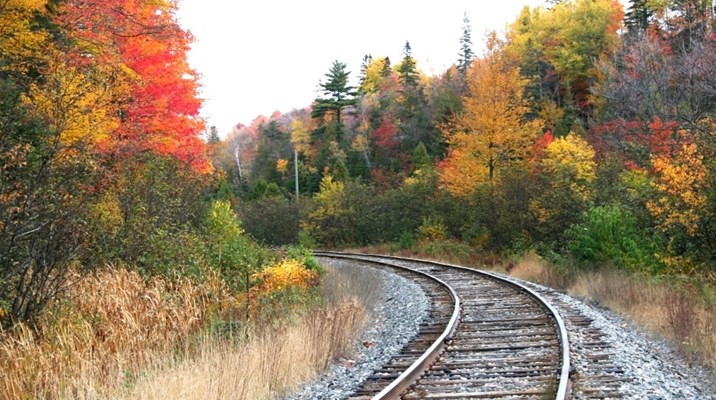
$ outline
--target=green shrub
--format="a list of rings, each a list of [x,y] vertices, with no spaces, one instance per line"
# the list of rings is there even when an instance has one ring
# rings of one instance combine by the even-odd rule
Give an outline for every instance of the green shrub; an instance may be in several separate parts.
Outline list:
[[[288,258],[296,260],[300,262],[304,266],[308,269],[314,271],[321,273],[323,272],[321,267],[316,260],[311,249],[300,245],[296,246],[289,246],[285,248],[286,254]]]
[[[277,257],[268,250],[263,248],[250,240],[245,236],[238,220],[228,201],[214,201],[206,221],[208,252],[207,257],[211,267],[219,270],[224,281],[228,283],[234,290],[247,290],[251,285],[250,277],[252,273],[257,271],[271,260]]]
[[[203,267],[206,263],[206,246],[204,240],[194,229],[185,229],[171,233],[159,227],[148,235],[146,246],[146,250],[138,259],[140,272],[152,274],[158,274],[168,277],[175,277],[179,276],[190,277],[196,280],[203,280]]]
[[[248,202],[242,204],[241,213],[241,220],[244,228],[253,238],[262,243],[273,246],[278,246],[297,243],[300,228],[299,221],[299,210],[298,205],[294,202],[290,203],[281,197],[271,197]]]
[[[565,235],[569,241],[567,246],[571,254],[579,261],[589,263],[607,263],[619,267],[648,271],[656,273],[661,269],[661,265],[654,255],[656,251],[655,241],[646,239],[645,232],[638,229],[635,217],[631,213],[616,206],[602,206],[592,208],[583,215],[582,222],[574,225],[566,231]]]
[[[269,198],[283,198],[283,195],[279,186],[274,182],[269,182],[262,179],[254,181],[250,188],[248,196],[250,200],[257,200]]]
[[[414,235],[410,232],[406,231],[401,235],[398,244],[398,249],[401,250],[409,249],[414,247],[416,243],[416,240]]]
[[[309,231],[305,229],[301,229],[298,234],[298,245],[305,248],[314,249],[318,247],[318,243],[316,241],[311,235]]]

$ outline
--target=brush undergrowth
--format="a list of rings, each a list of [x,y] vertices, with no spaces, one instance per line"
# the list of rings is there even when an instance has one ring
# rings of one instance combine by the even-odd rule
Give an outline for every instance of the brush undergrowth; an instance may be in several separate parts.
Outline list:
[[[63,298],[55,303],[38,317],[34,326],[22,323],[0,333],[0,398],[9,399],[35,398],[44,399],[84,397],[88,388],[125,384],[134,371],[151,362],[159,355],[179,351],[178,345],[186,341],[207,322],[211,303],[225,295],[220,281],[215,277],[209,277],[203,285],[198,285],[189,280],[168,280],[158,277],[147,279],[134,271],[117,268],[102,271],[93,276],[83,279]]]

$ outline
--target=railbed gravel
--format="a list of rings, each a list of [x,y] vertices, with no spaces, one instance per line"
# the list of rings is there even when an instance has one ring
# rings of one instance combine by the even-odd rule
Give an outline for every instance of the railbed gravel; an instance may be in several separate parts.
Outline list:
[[[673,345],[647,332],[619,315],[592,302],[573,297],[562,292],[536,284],[508,277],[513,280],[523,283],[538,292],[555,306],[561,314],[569,314],[578,313],[593,320],[591,325],[601,331],[603,335],[602,340],[609,344],[611,361],[624,371],[621,377],[626,378],[619,389],[623,399],[653,400],[682,399],[716,400],[716,385],[712,373],[683,357]],[[579,348],[582,336],[578,327],[570,326],[569,322],[565,321],[569,336],[571,349]],[[571,358],[573,366],[577,371],[588,367],[589,361],[576,357],[574,353]],[[573,399],[583,398],[577,389],[572,394]]]
[[[419,324],[427,317],[428,299],[419,285],[393,273],[365,266],[359,268],[369,268],[379,275],[381,283],[381,300],[375,303],[364,331],[356,341],[350,354],[334,363],[323,373],[284,398],[288,400],[321,399],[344,399],[352,394],[364,380],[401,350],[403,346],[414,338],[418,331]],[[357,268],[342,261],[328,260],[322,262],[333,268]]]
[[[674,346],[644,331],[634,324],[615,313],[589,301],[576,298],[556,290],[507,276],[507,278],[525,283],[545,297],[563,314],[580,314],[593,320],[591,325],[603,332],[602,340],[609,344],[611,361],[623,371],[622,377],[626,378],[619,389],[623,399],[658,400],[681,399],[716,400],[716,384],[712,373],[681,356]],[[374,369],[380,366],[402,347],[417,331],[417,324],[426,316],[427,300],[419,286],[401,277],[381,270],[384,277],[383,298],[374,309],[370,328],[366,330],[355,346],[356,353],[351,360],[341,360],[330,367],[328,371],[287,398],[291,400],[308,399],[342,399],[348,397]],[[579,349],[582,335],[578,327],[566,323],[572,350]],[[580,358],[578,352],[572,354],[573,368],[577,371],[588,367],[589,361]],[[572,394],[573,399],[583,399],[577,388]],[[400,304],[398,308],[387,307],[389,302]],[[364,342],[375,343],[375,347],[365,348]]]

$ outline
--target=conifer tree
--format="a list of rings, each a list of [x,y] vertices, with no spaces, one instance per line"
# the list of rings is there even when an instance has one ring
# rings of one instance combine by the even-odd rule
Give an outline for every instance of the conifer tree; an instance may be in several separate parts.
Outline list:
[[[392,72],[390,59],[386,56],[383,60],[383,66],[381,76],[386,77],[390,76]]]
[[[416,147],[413,152],[412,159],[413,169],[418,170],[426,168],[432,166],[432,161],[423,142],[421,140]]]
[[[458,70],[464,75],[465,75],[473,59],[474,55],[472,48],[470,20],[466,12],[463,18],[462,32],[463,33],[460,39],[460,50],[457,65]]]
[[[409,41],[406,41],[403,51],[403,58],[401,63],[398,67],[398,72],[400,81],[405,88],[412,87],[416,87],[418,84],[418,80],[417,65],[415,60],[412,56],[412,51],[410,46]]]
[[[348,85],[348,79],[350,72],[346,70],[346,64],[338,61],[334,61],[331,70],[326,74],[327,82],[319,84],[322,89],[324,97],[316,98],[312,113],[312,118],[322,118],[328,113],[334,113],[337,123],[341,124],[341,112],[344,108],[355,104],[355,88]]]
[[[215,144],[220,143],[221,139],[218,133],[218,130],[216,126],[211,126],[207,135],[207,142],[210,144]]]
[[[367,54],[363,56],[363,60],[361,65],[361,69],[359,77],[359,91],[363,92],[362,91],[363,88],[367,77],[367,73],[368,67],[371,63],[373,60],[371,54]]]
[[[647,29],[654,14],[653,10],[648,5],[646,0],[630,0],[630,4],[625,15],[624,21],[630,33],[638,35]]]

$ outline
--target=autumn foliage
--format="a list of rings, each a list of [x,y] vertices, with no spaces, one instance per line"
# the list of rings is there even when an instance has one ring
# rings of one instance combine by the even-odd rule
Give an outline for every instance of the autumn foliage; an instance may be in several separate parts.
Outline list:
[[[312,287],[316,286],[318,277],[316,273],[306,268],[306,266],[295,260],[289,259],[285,259],[276,264],[267,267],[252,276],[256,280],[260,283],[252,288],[253,294],[259,296],[270,296],[279,294],[288,290],[292,290],[307,291]]]
[[[134,354],[125,344],[154,346],[161,333],[127,329],[119,336],[104,319],[130,319],[128,326],[157,324],[169,340],[188,335],[212,318],[248,321],[275,304],[307,301],[321,274],[302,257],[282,257],[252,239],[274,246],[298,242],[309,246],[344,247],[386,243],[394,249],[416,248],[437,256],[480,254],[483,261],[535,251],[563,266],[588,267],[607,265],[641,274],[680,275],[700,284],[716,282],[716,85],[716,36],[711,5],[703,1],[631,1],[626,15],[617,0],[569,0],[552,2],[551,7],[525,7],[503,35],[489,33],[483,54],[472,52],[469,19],[465,15],[458,61],[442,73],[432,76],[421,70],[409,42],[402,43],[402,59],[365,54],[355,87],[346,63],[336,60],[321,80],[319,97],[303,108],[259,117],[228,132],[210,131],[208,147],[202,139],[198,74],[187,63],[186,54],[194,38],[177,24],[175,0],[0,0],[0,325],[5,331],[0,347],[20,386],[5,385],[13,393],[45,394],[28,380],[35,368],[19,361],[35,358],[50,367],[54,359],[40,354],[41,336],[67,337],[67,342],[52,342],[53,349],[78,347],[87,336],[111,360],[115,353]],[[107,289],[94,311],[82,301],[63,302],[72,287],[90,291],[88,285],[119,287],[147,308],[121,309],[110,303],[124,294]],[[116,376],[127,364],[110,362],[101,374]],[[43,375],[46,388],[68,377]],[[127,266],[111,277],[105,276],[106,265]],[[63,336],[63,326],[74,326],[80,339]],[[188,321],[177,326],[165,318],[169,313]]]
[[[707,208],[708,198],[707,192],[710,188],[708,177],[708,172],[704,165],[703,157],[698,151],[697,144],[691,143],[682,145],[673,158],[666,156],[655,156],[652,163],[656,178],[651,184],[658,192],[657,198],[648,202],[646,207],[660,222],[660,227],[665,230],[682,229],[690,236],[694,236],[702,227],[701,220],[711,218],[711,211]]]
[[[152,251],[150,242],[170,233],[177,234],[189,219],[176,214],[178,207],[166,206],[162,185],[141,175],[156,168],[165,170],[156,176],[175,179],[177,205],[193,208],[199,198],[184,190],[211,171],[202,139],[204,124],[199,115],[198,83],[196,74],[187,64],[186,53],[193,38],[177,24],[175,1],[35,1],[13,0],[0,3],[0,133],[0,158],[3,162],[3,173],[0,179],[0,289],[0,307],[12,320],[28,320],[67,286],[70,268],[93,268],[108,260],[117,262],[144,259]],[[145,191],[134,191],[136,182],[146,182]],[[207,186],[197,185],[196,194]]]
[[[242,176],[244,187],[273,187],[270,197],[275,201],[277,190],[294,206],[290,233],[280,237],[339,247],[389,241],[400,248],[421,243],[420,221],[441,221],[444,235],[432,242],[464,241],[479,249],[511,254],[536,249],[561,261],[577,259],[577,264],[605,263],[656,274],[684,271],[714,277],[716,246],[713,187],[716,170],[713,161],[716,112],[712,78],[716,72],[712,11],[705,2],[629,2],[626,14],[621,2],[613,0],[573,0],[555,2],[549,7],[525,7],[503,35],[488,33],[484,54],[475,55],[471,48],[469,18],[464,18],[459,60],[443,72],[431,77],[420,70],[408,41],[399,60],[365,54],[358,76],[357,92],[336,90],[341,100],[350,98],[338,121],[334,118],[311,118],[307,109],[258,118],[241,136],[262,150],[241,159],[249,173]],[[262,209],[261,218],[270,222],[270,209],[236,183],[237,194],[257,203],[246,210]],[[286,215],[287,206],[276,207],[275,216]],[[294,162],[298,162],[297,175],[290,174]],[[325,78],[336,76],[333,66]],[[625,227],[613,226],[621,218]],[[297,184],[301,197],[294,197]],[[255,230],[265,238],[266,230]]]
[[[468,75],[468,93],[464,99],[464,112],[455,116],[442,130],[450,149],[449,155],[441,165],[441,182],[451,193],[462,196],[474,193],[477,184],[491,182],[497,178],[502,169],[527,158],[528,152],[540,133],[541,120],[528,120],[529,107],[523,96],[526,81],[520,76],[519,69],[509,63],[502,49],[494,48],[489,58],[474,61]]]
[[[178,26],[174,16],[177,4],[168,1],[150,2],[138,0],[125,2],[120,5],[113,2],[77,0],[64,3],[57,12],[56,20],[75,41],[73,52],[79,64],[93,63],[86,60],[88,52],[95,57],[95,67],[106,70],[112,82],[113,115],[120,120],[116,129],[110,130],[111,146],[115,152],[132,154],[146,149],[174,157],[201,172],[208,172],[209,166],[204,156],[204,148],[199,136],[204,130],[203,121],[197,117],[201,103],[197,96],[198,85],[196,73],[188,66],[186,56],[192,37]],[[76,29],[77,21],[82,21],[85,29]]]

